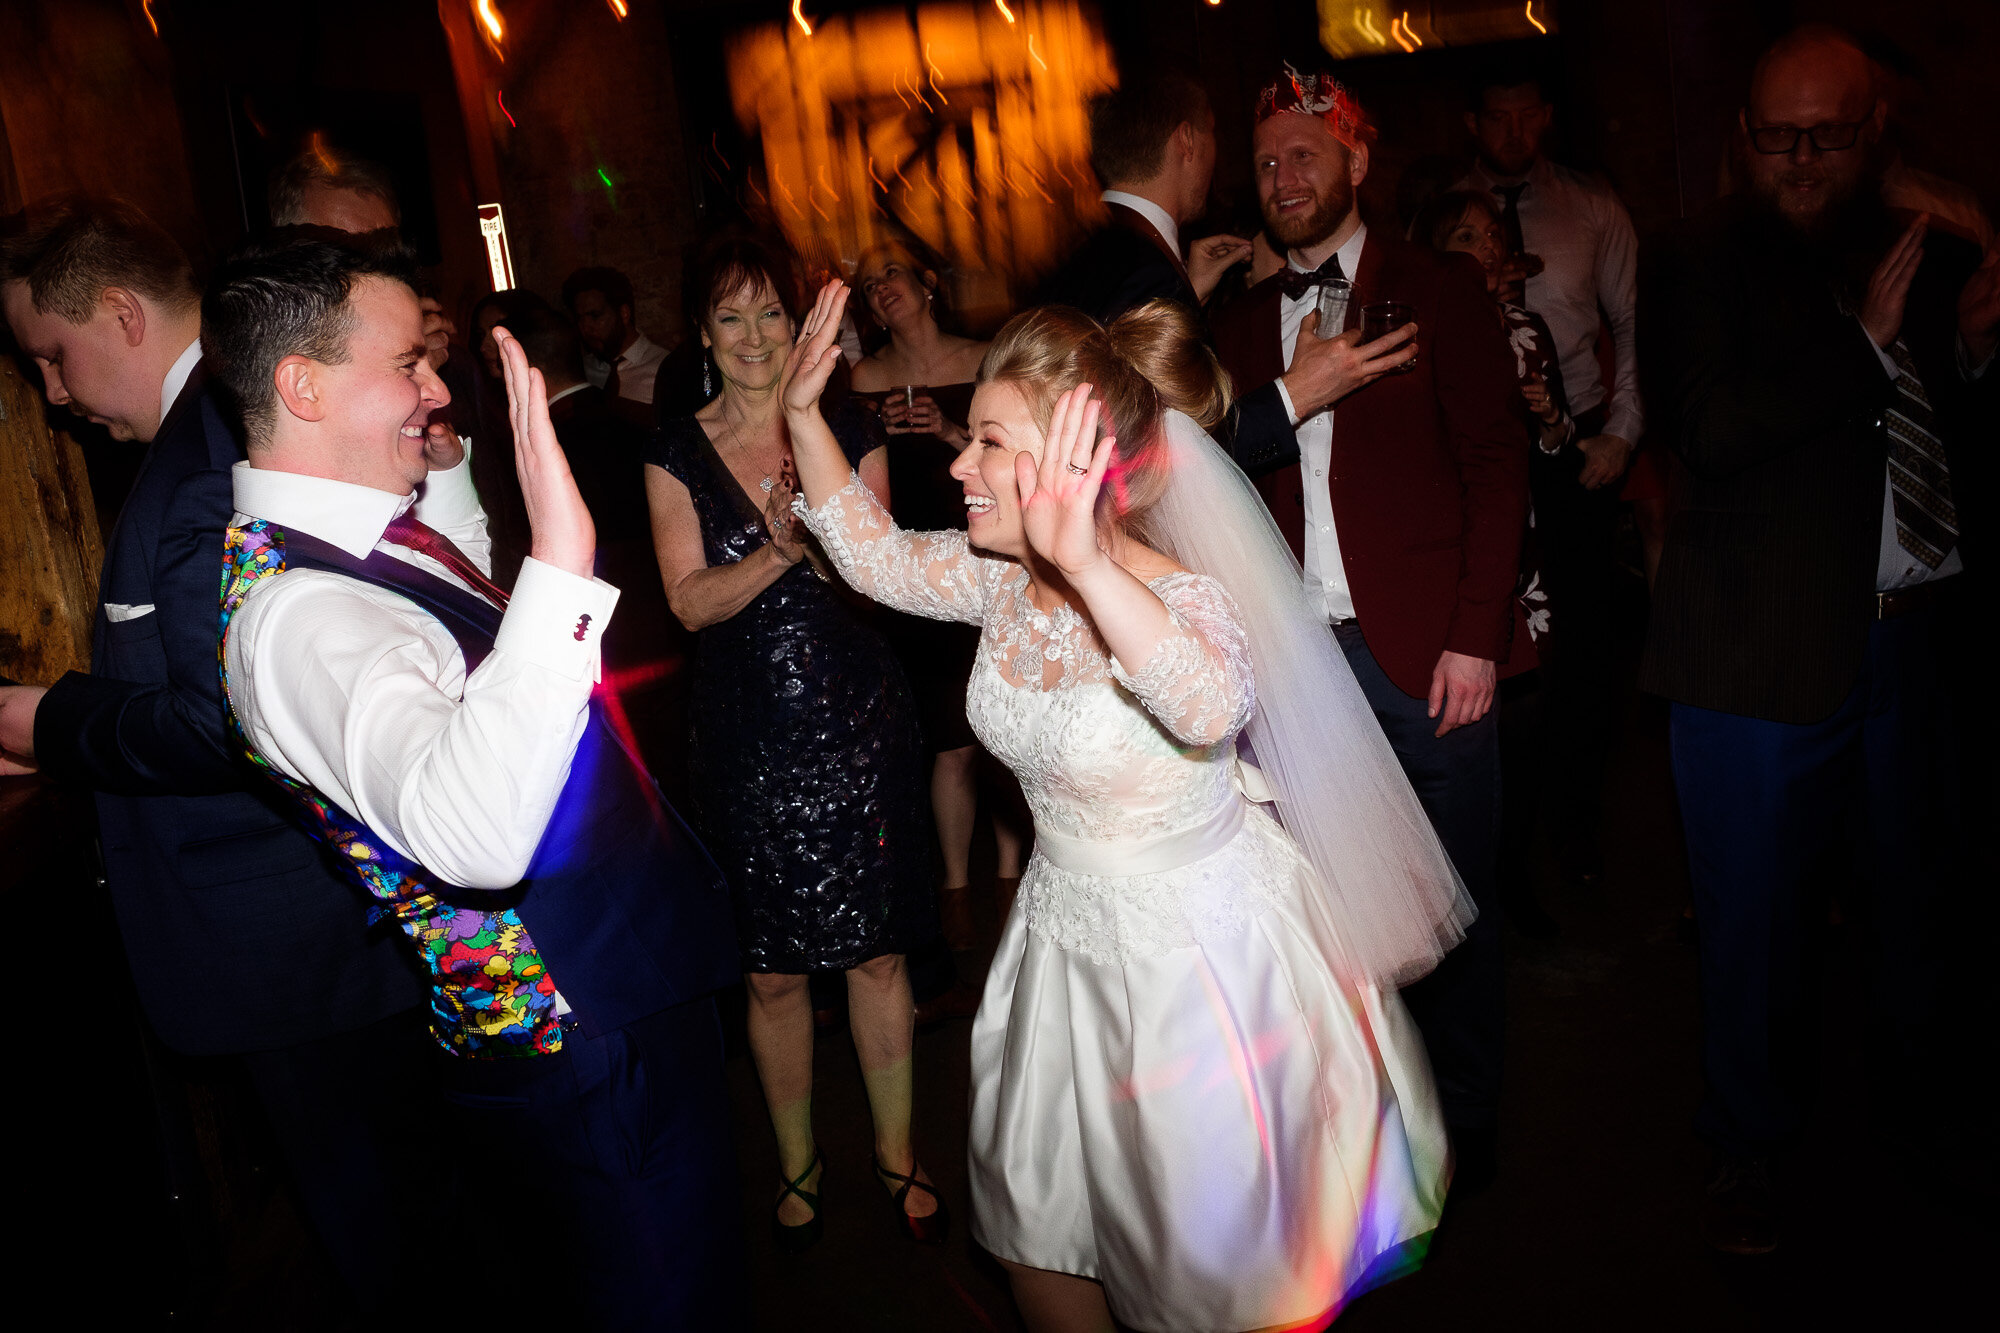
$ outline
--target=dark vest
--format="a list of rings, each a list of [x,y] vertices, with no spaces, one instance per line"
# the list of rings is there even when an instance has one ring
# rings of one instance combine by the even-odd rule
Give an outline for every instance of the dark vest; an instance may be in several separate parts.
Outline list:
[[[513,906],[528,929],[555,983],[586,1035],[596,1036],[736,982],[739,963],[730,904],[722,873],[607,719],[601,701],[593,698],[572,769],[522,884],[504,892],[460,891],[453,900],[488,907]],[[502,614],[485,600],[379,551],[362,560],[305,534],[292,532],[285,537],[285,568],[329,571],[391,590],[432,614],[456,641],[471,672],[490,654]]]

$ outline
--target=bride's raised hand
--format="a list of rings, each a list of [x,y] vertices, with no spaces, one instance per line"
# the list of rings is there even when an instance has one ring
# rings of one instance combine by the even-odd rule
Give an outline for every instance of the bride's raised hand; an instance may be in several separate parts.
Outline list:
[[[835,278],[822,288],[801,326],[783,370],[781,385],[781,402],[787,413],[805,413],[815,407],[841,354],[837,339],[849,289],[843,282]]]
[[[1024,534],[1032,550],[1072,577],[1090,568],[1105,557],[1099,542],[1095,505],[1115,447],[1115,438],[1107,433],[1100,442],[1095,438],[1102,405],[1091,397],[1092,386],[1083,382],[1057,399],[1040,462],[1024,451],[1014,457]]]

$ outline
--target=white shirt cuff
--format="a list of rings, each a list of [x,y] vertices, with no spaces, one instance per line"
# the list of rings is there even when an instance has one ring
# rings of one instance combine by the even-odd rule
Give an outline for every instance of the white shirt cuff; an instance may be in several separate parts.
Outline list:
[[[601,680],[601,639],[620,594],[617,588],[599,579],[579,577],[529,557],[523,564],[495,640],[495,650],[538,665],[567,680]]]
[[[1965,339],[1961,336],[1955,340],[1957,360],[1962,377],[1967,381],[1978,381],[1984,377],[2000,357],[2000,350],[1990,354],[1977,365],[1972,364],[1971,351]]]
[[[1277,382],[1277,389],[1289,423],[1295,428],[1300,424],[1302,419],[1297,414],[1292,400],[1281,377]]]
[[[464,453],[460,463],[450,469],[430,471],[425,479],[412,512],[421,521],[439,532],[448,533],[464,531],[484,517],[471,469],[471,444],[463,440]]]

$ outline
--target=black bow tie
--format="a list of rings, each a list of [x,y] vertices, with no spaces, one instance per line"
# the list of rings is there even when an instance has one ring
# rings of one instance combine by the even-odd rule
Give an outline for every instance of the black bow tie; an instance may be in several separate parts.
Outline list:
[[[1280,289],[1287,298],[1294,300],[1300,299],[1309,290],[1331,280],[1345,280],[1345,275],[1337,253],[1328,258],[1319,268],[1310,272],[1302,272],[1287,265],[1278,275]]]

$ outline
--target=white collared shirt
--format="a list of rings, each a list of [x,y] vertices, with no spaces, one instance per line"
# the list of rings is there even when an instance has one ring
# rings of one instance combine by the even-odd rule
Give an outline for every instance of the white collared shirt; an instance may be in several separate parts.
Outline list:
[[[1334,410],[1331,406],[1300,420],[1285,387],[1281,379],[1278,393],[1293,422],[1300,452],[1305,530],[1303,578],[1308,600],[1328,623],[1354,618],[1355,612],[1335,529],[1331,493],[1331,462]],[[1281,343],[1285,366],[1289,369],[1306,314],[1316,308],[1318,289],[1310,288],[1297,299],[1281,296]],[[1365,223],[1335,252],[1350,283],[1357,272],[1367,232]],[[1295,252],[1287,256],[1290,268],[1307,273],[1314,267],[1303,263]]]
[[[619,377],[619,398],[649,404],[653,401],[655,381],[660,366],[666,355],[666,350],[639,332],[632,344],[620,353],[616,361]],[[586,357],[586,382],[601,389],[608,383],[611,364],[595,357]]]
[[[587,380],[569,386],[548,396],[547,403],[551,408],[556,402],[591,387]]]
[[[1116,190],[1104,190],[1100,197],[1105,203],[1121,205],[1141,214],[1154,228],[1177,257],[1182,253],[1179,245],[1177,223],[1165,209],[1153,201],[1134,194]]]
[[[162,384],[161,403],[161,417],[162,423],[171,411],[202,355],[201,343],[197,337],[180,355],[170,368]]]
[[[600,638],[616,604],[619,590],[530,559],[524,563],[490,655],[470,674],[457,644],[434,617],[393,591],[339,574],[301,568],[253,586],[231,623],[225,650],[231,697],[248,739],[263,758],[352,814],[378,836],[447,884],[503,890],[522,879],[566,781],[598,673]],[[467,585],[429,557],[380,540],[387,523],[407,510],[451,540],[482,571],[490,570],[490,550],[467,456],[457,468],[432,473],[418,494],[400,496],[361,486],[237,463],[233,475],[237,525],[255,517],[311,535],[359,558],[377,550],[462,588]]]
[[[1592,177],[1538,158],[1524,179],[1517,206],[1525,249],[1543,260],[1544,271],[1525,280],[1522,304],[1543,318],[1551,330],[1572,415],[1580,415],[1608,401],[1606,432],[1637,444],[1644,427],[1636,352],[1635,316],[1637,301],[1638,245],[1629,215],[1611,187]],[[1482,193],[1501,211],[1505,201],[1492,190],[1500,182],[1479,165],[1455,187]],[[1609,329],[1614,355],[1614,379],[1607,392],[1595,347],[1601,325]]]

